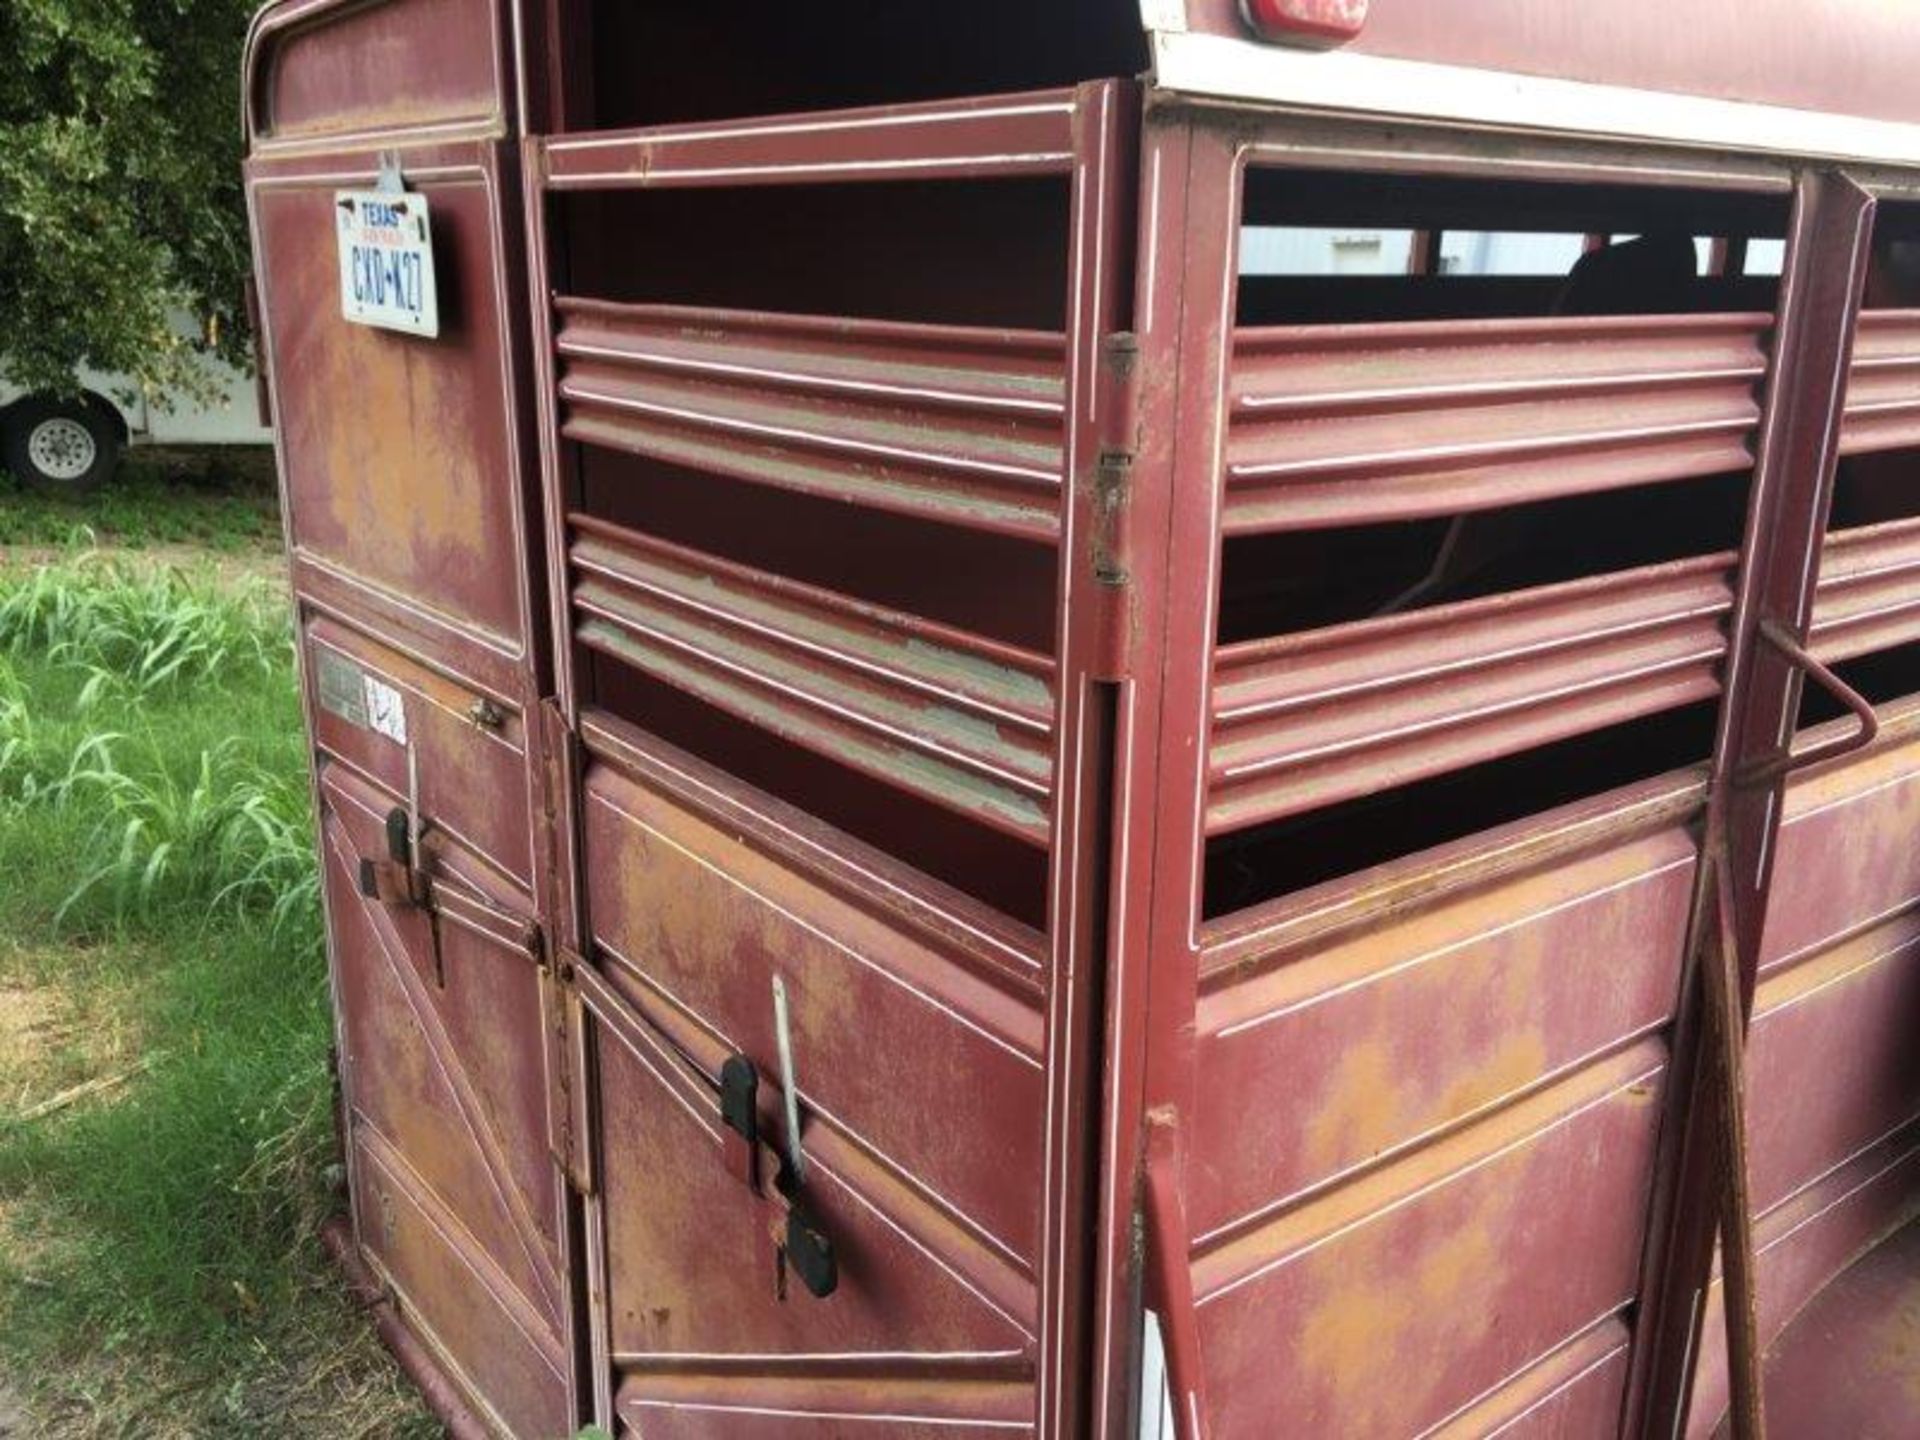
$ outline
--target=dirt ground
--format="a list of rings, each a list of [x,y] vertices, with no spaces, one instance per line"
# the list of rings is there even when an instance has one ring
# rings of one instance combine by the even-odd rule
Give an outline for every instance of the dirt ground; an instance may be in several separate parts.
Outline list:
[[[46,1033],[55,1016],[53,998],[44,991],[0,987],[0,1109],[23,1109],[30,1091],[30,1076],[40,1066]],[[0,1372],[0,1440],[25,1440],[31,1433],[25,1405],[4,1374]]]

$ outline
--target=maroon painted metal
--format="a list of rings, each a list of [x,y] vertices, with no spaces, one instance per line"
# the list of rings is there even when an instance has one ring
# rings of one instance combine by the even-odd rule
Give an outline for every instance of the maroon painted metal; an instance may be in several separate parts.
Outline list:
[[[1815,568],[1831,502],[1855,321],[1864,284],[1873,217],[1873,199],[1842,176],[1817,174],[1804,178],[1796,202],[1767,409],[1729,644],[1727,702],[1722,708],[1690,949],[1703,974],[1692,1021],[1683,1005],[1679,1046],[1696,1027],[1709,1058],[1700,1060],[1675,1137],[1674,1190],[1656,1203],[1674,1206],[1671,1222],[1656,1214],[1652,1264],[1659,1266],[1648,1313],[1644,1401],[1652,1429],[1676,1424],[1683,1410],[1716,1218],[1730,1279],[1740,1281],[1732,1343],[1737,1368],[1735,1430],[1743,1435],[1760,1433],[1759,1329],[1749,1263],[1748,1206],[1744,1139],[1729,1138],[1746,1099],[1740,1053],[1751,1008],[1786,769],[1773,763],[1791,746],[1803,671],[1794,654],[1815,606]],[[1779,627],[1788,643],[1768,643],[1768,627]]]
[[[1244,330],[1237,332],[1228,458],[1227,534],[1364,524],[1465,512],[1540,498],[1717,474],[1748,463],[1758,412],[1753,389],[1765,373],[1764,314],[1606,318],[1591,317]]]
[[[1146,58],[1220,57],[1206,103],[1092,61],[1095,0],[1050,20],[1007,0],[969,23],[1034,27],[1035,47],[978,46],[942,11],[937,52],[880,54],[860,27],[827,16],[807,63],[728,70],[744,113],[711,120],[630,37],[708,38],[688,75],[725,61],[734,18],[558,0],[289,0],[264,10],[249,50],[249,184],[315,771],[351,1190],[349,1263],[407,1365],[456,1425],[505,1435],[844,1436],[1660,1435],[1814,1414],[1825,1378],[1802,1336],[1867,1333],[1899,1302],[1902,1240],[1848,1264],[1920,1211],[1920,1080],[1907,1023],[1920,979],[1920,876],[1908,838],[1920,791],[1920,505],[1897,477],[1920,443],[1920,310],[1859,309],[1863,274],[1911,230],[1920,151],[1859,176],[1819,166],[1830,128],[1707,154],[1684,125],[1781,124],[1789,106],[1912,121],[1877,53],[1845,96],[1823,78],[1841,37],[1879,38],[1875,16],[1837,0],[1788,66],[1752,72],[1724,6],[1676,40],[1640,6],[1528,5],[1255,6],[1349,44],[1321,55],[1265,44],[1228,0],[1145,6]],[[1776,106],[1740,112],[1657,107],[1661,143],[1578,125],[1378,124],[1388,98],[1261,104],[1273,78],[1372,62],[1386,56]],[[337,305],[332,196],[393,172],[431,198],[447,322],[435,341],[348,325]],[[1243,276],[1247,228],[1389,226],[1420,236],[1406,275]],[[1441,236],[1510,231],[1587,236],[1573,277],[1444,274]],[[1706,240],[1707,269],[1594,297],[1639,234]],[[1743,273],[1769,231],[1786,241],[1785,282]]]

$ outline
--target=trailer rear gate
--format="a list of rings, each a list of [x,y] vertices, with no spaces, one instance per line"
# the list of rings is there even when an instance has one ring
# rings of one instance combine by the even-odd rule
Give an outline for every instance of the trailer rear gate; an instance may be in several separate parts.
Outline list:
[[[1164,1406],[1181,1434],[1707,1434],[1735,1387],[1712,1248],[1725,1201],[1712,978],[1747,987],[1747,1195],[1763,1344],[1914,1208],[1920,1182],[1915,806],[1920,805],[1920,314],[1899,243],[1920,229],[1906,172],[1689,149],[1215,105],[1122,79],[1148,64],[1136,17],[1113,5],[884,8],[855,22],[689,7],[309,0],[263,10],[248,53],[249,184],[315,762],[351,1178],[353,1242],[463,1429],[558,1436],[590,1420],[646,1437],[1151,1433]],[[337,297],[334,195],[393,172],[431,202],[443,321],[434,341],[346,324]],[[1410,231],[1416,274],[1353,279],[1240,273],[1245,228]],[[1440,274],[1439,235],[1594,236],[1571,276]],[[1191,23],[1149,35],[1164,78],[1199,43],[1258,64],[1229,7],[1196,0]],[[1775,1412],[1811,1414],[1804,1355],[1785,1345],[1769,1372]],[[1331,62],[1424,52],[1403,20]],[[1844,1326],[1898,1285],[1863,1270],[1856,1307],[1808,1311]],[[1782,274],[1747,258],[1783,241]]]

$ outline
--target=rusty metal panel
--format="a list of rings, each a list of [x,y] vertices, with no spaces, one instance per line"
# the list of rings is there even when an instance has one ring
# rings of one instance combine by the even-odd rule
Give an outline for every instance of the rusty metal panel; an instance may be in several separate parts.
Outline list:
[[[596,861],[587,879],[597,947],[605,956],[608,979],[658,1022],[696,1024],[748,1054],[771,1057],[776,1050],[770,980],[780,973],[791,997],[794,1055],[807,1105],[846,1125],[903,1171],[906,1179],[1006,1256],[1030,1265],[1036,1241],[1033,1200],[1006,1177],[1037,1170],[1043,1105],[1036,938],[870,854],[861,860],[914,902],[894,913],[839,884],[824,885],[795,867],[793,843],[780,832],[806,828],[803,818],[759,804],[695,805],[687,797],[727,787],[723,777],[687,758],[650,753],[635,742],[631,774],[606,764],[588,774],[584,842]],[[885,1035],[912,1062],[872,1065],[874,1036]]]
[[[363,1261],[398,1303],[412,1328],[427,1324],[431,1361],[453,1378],[462,1396],[496,1434],[562,1437],[570,1432],[566,1356],[554,1340],[542,1336],[537,1322],[489,1272],[482,1252],[461,1238],[459,1217],[408,1173],[397,1151],[384,1147],[368,1132],[360,1134],[350,1157],[355,1171],[353,1210]]]
[[[1558,1440],[1615,1433],[1627,1379],[1630,1330],[1621,1320],[1611,1317],[1430,1432],[1434,1440],[1476,1440],[1493,1435],[1506,1440]]]
[[[1876,1243],[1920,1218],[1920,1128],[1911,1126],[1856,1156],[1759,1221],[1760,1333],[1773,1343],[1806,1305]],[[1684,1432],[1692,1440],[1701,1440],[1720,1431],[1728,1396],[1720,1283],[1716,1276],[1706,1296],[1699,1370]],[[1768,1384],[1769,1417],[1775,1395],[1774,1384]]]
[[[1288,1431],[1411,1435],[1433,1425],[1630,1301],[1635,1291],[1645,1197],[1650,1180],[1665,1047],[1656,1039],[1630,1047],[1420,1153],[1198,1253],[1194,1276],[1216,1429],[1224,1435],[1255,1434],[1278,1420]]]
[[[322,859],[333,934],[358,1238],[365,1258],[396,1287],[407,1310],[481,1406],[522,1433],[557,1433],[568,1424],[567,1297],[557,1192],[547,1157],[544,1059],[538,1048],[501,1045],[502,1036],[539,1035],[542,1000],[537,962],[525,951],[504,947],[475,929],[412,910],[392,910],[357,893],[360,861],[383,852],[388,798],[334,767],[323,772]],[[460,877],[493,905],[510,906],[517,898],[470,858],[447,854],[442,874]]]
[[[1920,860],[1909,841],[1914,807],[1920,804],[1920,738],[1916,738],[1913,707],[1903,706],[1889,718],[1883,743],[1850,761],[1797,776],[1788,790],[1780,840],[1780,859],[1759,962],[1761,973],[1769,974],[1908,907],[1920,892]]]
[[[1767,314],[1395,323],[1241,330],[1236,334],[1228,447],[1226,529],[1229,534],[1381,522],[1720,473],[1750,467],[1759,413],[1754,387],[1766,371]]]
[[[839,1289],[817,1300],[792,1276],[782,1294],[774,1219],[779,1202],[731,1174],[715,1087],[640,1021],[621,1018],[613,1000],[594,1003],[603,1101],[610,1339],[624,1410],[666,1378],[688,1407],[699,1408],[692,1389],[721,1396],[747,1378],[824,1379],[851,1362],[895,1384],[926,1368],[952,1376],[1031,1380],[1024,1359],[1033,1328],[1032,1291],[999,1262],[907,1194],[858,1145],[820,1125],[807,1138],[807,1203],[818,1225],[831,1236],[840,1268]],[[876,1420],[887,1414],[885,1383],[872,1386],[866,1407]]]
[[[648,1433],[730,1436],[747,1415],[817,1426],[910,1415],[968,1430],[1031,1414],[1037,1218],[1033,1188],[1009,1180],[1038,1171],[1043,1107],[1038,938],[783,808],[748,796],[713,770],[597,720],[587,734],[600,763],[588,776],[584,839],[596,946],[604,971],[585,991],[597,1027],[610,1344],[619,1416]],[[768,1151],[752,1184],[731,1169],[718,1099],[723,1065],[736,1052],[769,1060],[780,1050],[770,982],[778,976],[791,996],[792,1052],[806,1161],[804,1198],[839,1257],[839,1289],[822,1301],[779,1281],[770,1225],[775,1157]],[[770,1073],[763,1133],[782,1134]]]
[[[278,145],[339,145],[371,134],[469,126],[501,132],[508,112],[512,63],[503,5],[493,0],[308,0],[263,7],[249,35],[245,65],[248,78],[247,120],[255,154]],[[431,64],[421,41],[432,36]]]
[[[1920,990],[1914,903],[1920,880],[1908,858],[1913,794],[1919,782],[1910,705],[1897,709],[1882,742],[1860,756],[1796,776],[1788,788],[1750,1041],[1749,1104],[1754,1114],[1753,1185],[1759,1256],[1759,1326],[1768,1342],[1867,1245],[1920,1210],[1920,1071],[1910,1033]],[[1710,1294],[1700,1369],[1687,1424],[1690,1435],[1708,1434],[1727,1402],[1720,1286]],[[1769,1379],[1768,1403],[1796,1401]]]
[[[431,1375],[430,1394],[451,1397],[500,1435],[562,1435],[577,1428],[575,1204],[554,1157],[555,1069],[547,1046],[559,1006],[539,923],[553,868],[538,710],[547,648],[529,539],[534,497],[516,151],[504,143],[518,105],[511,6],[466,0],[269,5],[255,22],[247,58],[248,192],[261,300],[262,353],[273,400],[309,735],[312,739],[355,1254],[390,1293],[402,1342]],[[372,185],[386,155],[432,203],[445,328],[431,343],[347,324],[341,315],[333,193]]]
[[[1781,1434],[1896,1435],[1911,1425],[1916,1411],[1914,1333],[1915,1316],[1920,1314],[1920,1226],[1909,1225],[1898,1235],[1883,1242],[1834,1281],[1780,1339],[1771,1361],[1768,1380],[1769,1409]]]
[[[1920,1048],[1913,1045],[1913,1017],[1920,1012],[1920,922],[1909,912],[1770,976],[1759,989],[1750,1044],[1749,1102],[1756,1118],[1753,1154],[1755,1206],[1763,1213],[1920,1114]]]
[[[371,152],[254,167],[252,185],[263,303],[268,312],[287,518],[296,558],[336,571],[408,605],[430,609],[468,634],[467,645],[529,655],[531,609],[518,400],[504,369],[517,315],[502,248],[513,194],[502,174],[503,150],[475,144],[408,153],[407,179],[431,199],[439,263],[463,281],[445,302],[458,316],[462,343],[430,344],[342,321],[338,260],[331,243],[334,192],[371,183],[379,164]]]
[[[833,1433],[861,1418],[934,1434],[1010,1426],[1076,1433],[1082,1187],[1098,1056],[1087,1045],[1097,964],[1107,716],[1091,679],[1125,664],[1109,568],[1126,553],[1094,488],[1117,386],[1105,366],[1124,271],[1107,257],[1124,216],[1125,86],[735,124],[559,137],[530,145],[535,263],[556,294],[538,320],[558,618],[574,644],[560,667],[562,709],[575,718],[589,758],[575,789],[586,928],[575,976],[591,1016],[599,1119],[592,1223],[602,1420],[660,1433]],[[1016,330],[607,301],[558,279],[594,212],[549,202],[581,190],[694,189],[860,180],[1011,179],[1059,176],[1069,292],[1058,297],[1064,330]],[[1046,547],[1054,581],[1009,628],[1050,640],[1026,647],[920,615],[911,583],[885,605],[866,598],[860,559],[796,534],[775,553],[708,525],[696,543],[605,487],[570,483],[575,459],[607,451],[637,456],[675,473],[792,497],[786,513],[828,527],[853,509],[941,527],[941,552],[964,564],[970,536]],[[782,783],[825,761],[1025,846],[1040,880],[1031,914],[1014,921],[777,797]],[[669,707],[690,700],[788,748],[749,785],[712,754],[685,755],[631,723],[637,696]],[[839,1289],[817,1302],[778,1263],[769,1231],[783,1205],[806,1206],[840,1256]],[[722,1098],[748,1058],[766,1080],[762,1159],[733,1144]],[[797,1126],[801,1156],[779,1156],[771,1139]]]
[[[1536,847],[1533,861],[1479,885],[1446,886],[1404,907],[1364,909],[1291,945],[1281,936],[1304,927],[1306,905],[1277,906],[1266,931],[1248,930],[1202,954],[1198,1085],[1204,1100],[1194,1125],[1192,1202],[1198,1242],[1244,1225],[1422,1144],[1663,1026],[1672,1013],[1697,845],[1674,814],[1587,816],[1557,843],[1509,832],[1497,845]],[[1433,860],[1423,857],[1396,869],[1433,877]],[[1569,964],[1569,958],[1601,954],[1606,965]],[[1392,893],[1397,875],[1375,877],[1383,892]]]
[[[358,631],[325,616],[316,616],[306,628],[307,668],[316,678],[317,703],[312,719],[316,743],[333,758],[378,783],[390,796],[408,795],[410,747],[421,807],[433,815],[436,827],[493,866],[523,892],[533,889],[532,823],[526,779],[529,751],[528,727],[509,697],[496,697],[371,640]],[[408,744],[402,745],[369,725],[363,703],[356,709],[354,691],[369,677],[393,690],[404,708]],[[344,696],[333,696],[323,680],[346,687]]]

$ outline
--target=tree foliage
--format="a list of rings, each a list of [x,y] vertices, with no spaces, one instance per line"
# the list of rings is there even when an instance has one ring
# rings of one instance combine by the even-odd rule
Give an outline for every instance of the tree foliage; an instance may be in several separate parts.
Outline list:
[[[67,388],[79,364],[130,374],[159,392],[193,393],[204,385],[201,356],[243,359],[247,341],[241,297],[248,250],[240,173],[239,67],[246,22],[258,0],[0,0],[0,359],[6,378],[31,388]],[[180,334],[183,314],[196,322],[194,333]]]

